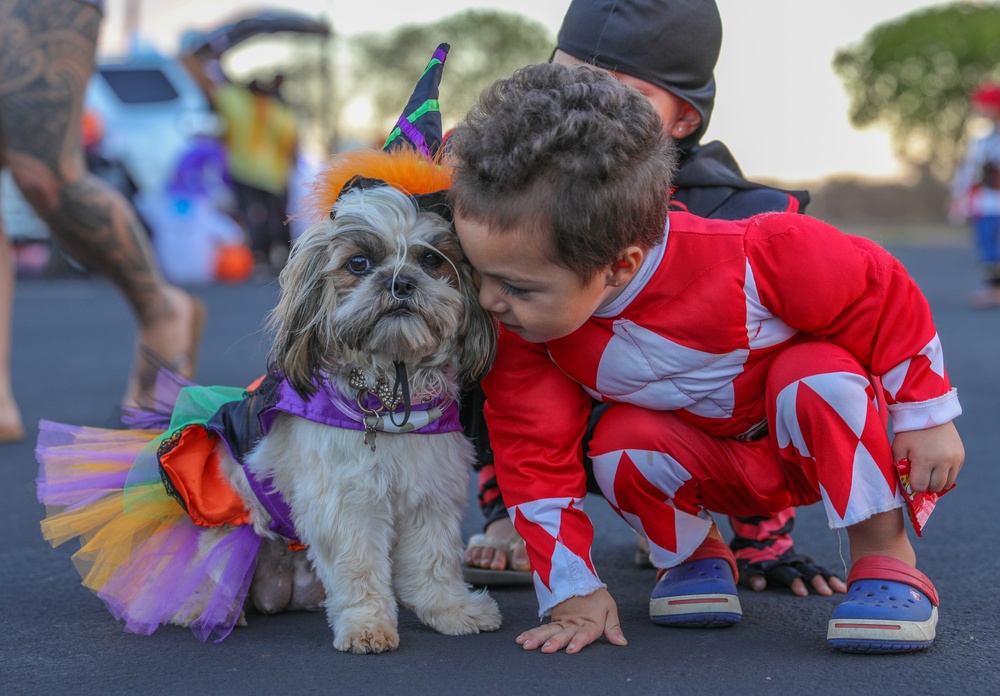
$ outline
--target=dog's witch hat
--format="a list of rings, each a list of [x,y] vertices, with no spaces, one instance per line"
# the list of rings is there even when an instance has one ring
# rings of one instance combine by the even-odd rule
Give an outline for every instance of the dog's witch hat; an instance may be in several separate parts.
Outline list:
[[[389,185],[413,196],[419,208],[446,215],[450,212],[444,202],[444,192],[451,184],[451,169],[439,162],[438,155],[442,141],[442,125],[438,97],[443,68],[450,46],[444,42],[438,46],[416,85],[411,96],[381,150],[365,150],[343,153],[334,158],[325,170],[314,181],[307,208],[316,219],[331,215],[333,206],[342,193],[350,189]]]
[[[439,150],[442,140],[442,123],[438,99],[440,83],[444,65],[450,46],[445,42],[438,46],[420,78],[396,125],[383,146],[384,151],[404,147],[407,142],[426,156],[433,158]]]

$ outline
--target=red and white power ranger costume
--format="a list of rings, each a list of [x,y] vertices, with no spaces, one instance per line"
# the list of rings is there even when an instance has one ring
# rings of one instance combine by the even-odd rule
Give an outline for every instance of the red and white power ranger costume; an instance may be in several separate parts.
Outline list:
[[[962,410],[945,372],[941,347],[926,299],[900,263],[874,242],[848,235],[805,215],[773,213],[734,222],[670,213],[665,242],[650,251],[638,274],[619,297],[567,338],[536,345],[504,331],[496,364],[485,380],[486,410],[499,483],[516,529],[526,541],[542,616],[567,598],[589,594],[603,586],[591,561],[592,525],[582,508],[586,487],[580,449],[592,398],[616,403],[602,417],[590,445],[595,474],[607,500],[632,527],[649,539],[655,566],[672,568],[692,553],[704,540],[712,523],[706,510],[735,515],[772,515],[788,507],[824,501],[831,527],[845,527],[902,504],[886,427],[886,405],[896,432],[928,428],[953,420]],[[747,438],[766,421],[768,434],[760,439]]]

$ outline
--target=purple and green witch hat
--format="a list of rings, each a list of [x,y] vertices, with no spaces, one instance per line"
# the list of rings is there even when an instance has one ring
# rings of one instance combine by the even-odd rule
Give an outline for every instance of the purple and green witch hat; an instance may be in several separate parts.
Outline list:
[[[410,98],[398,120],[383,146],[383,150],[390,150],[407,146],[412,147],[429,158],[434,158],[442,142],[443,130],[438,97],[443,68],[450,46],[445,42],[438,46],[418,81]]]

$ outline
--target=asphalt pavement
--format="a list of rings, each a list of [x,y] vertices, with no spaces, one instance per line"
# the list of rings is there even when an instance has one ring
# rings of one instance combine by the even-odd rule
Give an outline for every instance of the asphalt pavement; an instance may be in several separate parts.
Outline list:
[[[39,419],[114,428],[131,358],[134,330],[124,301],[104,281],[85,277],[20,281],[16,292],[13,353],[14,385],[29,430],[25,442],[0,446],[0,466],[11,475],[0,496],[0,585],[0,693],[9,694],[405,694],[796,694],[802,696],[829,694],[1000,694],[1000,555],[994,551],[1000,516],[1000,311],[970,310],[964,301],[977,282],[970,249],[957,246],[889,247],[906,264],[931,301],[945,349],[946,364],[966,410],[957,422],[968,456],[956,489],[940,501],[922,539],[914,539],[921,569],[934,581],[942,599],[936,644],[921,653],[890,656],[845,655],[830,649],[825,642],[826,624],[837,598],[797,598],[784,590],[740,591],[745,617],[736,627],[710,630],[662,628],[648,621],[648,594],[654,582],[654,571],[633,566],[634,535],[600,497],[587,500],[597,529],[593,560],[617,601],[629,647],[599,642],[577,655],[527,653],[513,642],[518,633],[537,624],[537,605],[531,588],[493,588],[505,620],[498,632],[467,637],[440,636],[403,609],[400,614],[401,648],[389,654],[362,656],[337,653],[323,615],[305,612],[253,618],[221,643],[201,643],[186,629],[165,626],[150,637],[128,635],[80,581],[69,559],[76,543],[53,549],[41,537],[38,524],[44,512],[35,495],[34,441]],[[261,373],[268,345],[260,326],[277,296],[273,283],[194,287],[210,311],[199,369],[201,383],[243,385]],[[819,504],[799,511],[796,546],[829,567],[844,568],[848,539],[829,530]],[[465,537],[479,530],[481,521],[470,484],[470,503],[464,524]]]

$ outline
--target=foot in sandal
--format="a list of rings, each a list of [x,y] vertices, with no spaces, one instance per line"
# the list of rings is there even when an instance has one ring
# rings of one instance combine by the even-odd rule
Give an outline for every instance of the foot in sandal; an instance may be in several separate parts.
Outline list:
[[[508,519],[500,519],[488,525],[484,533],[473,535],[469,540],[465,554],[465,565],[463,572],[465,580],[473,584],[531,584],[530,565],[524,543],[514,528],[513,523]]]

